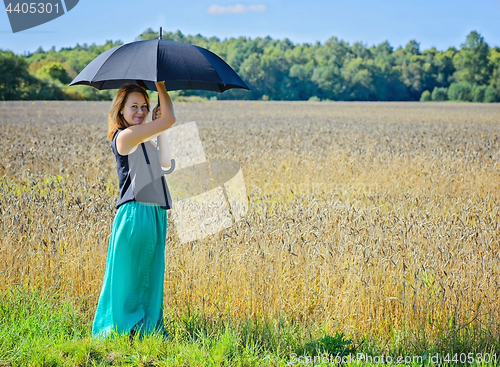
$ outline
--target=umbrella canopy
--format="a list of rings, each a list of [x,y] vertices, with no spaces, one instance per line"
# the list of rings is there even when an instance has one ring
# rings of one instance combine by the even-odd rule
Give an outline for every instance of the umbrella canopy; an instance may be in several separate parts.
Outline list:
[[[154,40],[138,41],[118,46],[106,51],[97,57],[83,69],[69,85],[87,85],[100,89],[116,89],[127,83],[132,83],[140,85],[150,90],[156,90],[155,81],[165,81],[166,90],[184,90],[189,89],[222,92],[228,89],[235,88],[250,89],[230,66],[219,57],[210,51],[201,47],[174,41],[159,39]]]

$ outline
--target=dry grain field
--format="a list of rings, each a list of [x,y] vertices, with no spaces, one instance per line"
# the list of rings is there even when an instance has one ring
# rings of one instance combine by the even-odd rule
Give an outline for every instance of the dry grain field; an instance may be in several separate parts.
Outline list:
[[[198,103],[175,103],[178,124],[196,120],[207,159],[231,159],[241,163],[250,207],[243,221],[221,232],[198,241],[181,244],[170,219],[167,243],[164,304],[169,318],[189,306],[215,317],[283,317],[355,336],[367,336],[381,340],[411,340],[413,336],[432,344],[452,339],[499,338],[500,255],[500,106],[495,104],[242,102],[236,101],[214,101]],[[114,157],[106,137],[109,102],[36,102],[0,102],[0,290],[18,287],[57,290],[77,298],[91,320],[97,303],[118,191]]]

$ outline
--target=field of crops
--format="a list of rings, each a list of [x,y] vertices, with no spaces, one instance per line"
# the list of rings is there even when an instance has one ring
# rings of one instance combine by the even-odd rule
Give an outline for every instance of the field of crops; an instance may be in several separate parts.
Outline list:
[[[169,318],[190,306],[216,318],[286,317],[308,325],[321,325],[327,332],[341,331],[354,337],[366,336],[388,342],[442,344],[443,349],[458,341],[486,347],[500,336],[500,106],[495,104],[372,103],[211,101],[199,103],[175,103],[178,124],[196,120],[207,159],[233,159],[242,165],[250,207],[244,219],[228,229],[199,241],[181,244],[170,219],[167,242],[164,307]],[[0,291],[16,288],[58,290],[79,300],[90,321],[97,305],[118,189],[114,157],[106,137],[109,102],[38,102],[0,102]]]

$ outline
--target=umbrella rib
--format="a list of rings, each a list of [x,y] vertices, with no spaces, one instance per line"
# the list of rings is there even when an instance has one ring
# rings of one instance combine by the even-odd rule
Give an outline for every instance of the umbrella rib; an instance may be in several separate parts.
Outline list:
[[[128,64],[128,66],[125,72],[125,75],[128,75],[129,69],[130,71],[131,64]],[[134,57],[138,54],[139,50],[135,50]]]
[[[135,57],[142,51],[139,47],[139,49],[134,50],[134,53],[132,57],[130,55],[129,57],[133,59],[137,58]],[[127,75],[128,75],[129,71],[130,70],[132,65],[129,63],[127,66],[127,67],[124,74]],[[143,80],[148,80],[149,82],[149,79],[137,79],[135,76],[134,78],[130,78],[128,79]],[[140,40],[139,42],[141,42]],[[147,42],[146,40],[145,42]],[[155,79],[154,81],[156,81]]]
[[[213,70],[217,76],[220,80],[223,86],[225,87],[226,85],[223,81],[222,77],[220,75],[217,71],[215,67],[212,67]],[[206,59],[205,55],[197,48],[197,51]],[[221,93],[223,92],[223,90],[220,86],[220,84],[217,84]],[[212,65],[211,62],[210,65]],[[209,51],[208,49],[207,51]]]
[[[191,73],[190,75],[189,68],[187,66],[186,59],[185,61],[185,57],[186,56],[182,55],[182,60],[185,66],[190,82],[192,80],[191,77]]]
[[[213,68],[213,70],[218,77],[221,81],[222,85],[225,86],[225,84],[222,79],[221,77],[215,68]],[[218,85],[221,92],[223,91],[219,84]]]

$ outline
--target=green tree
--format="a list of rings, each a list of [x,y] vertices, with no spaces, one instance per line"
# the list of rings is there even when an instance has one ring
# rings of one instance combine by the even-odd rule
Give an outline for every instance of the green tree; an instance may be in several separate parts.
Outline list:
[[[252,53],[242,64],[240,68],[240,77],[244,79],[248,85],[250,89],[251,99],[260,99],[264,93],[263,85],[265,77],[265,73],[261,65],[261,56],[257,53]]]
[[[159,37],[159,32],[154,31],[152,28],[148,28],[137,37],[136,40],[151,40],[158,39]],[[164,37],[166,36],[162,35],[163,38],[166,38]]]
[[[481,103],[484,102],[485,99],[485,95],[487,87],[486,85],[476,85],[473,87],[472,94],[472,101]]]
[[[408,44],[404,47],[405,54],[414,55],[420,55],[420,44],[415,40],[410,40]]]
[[[496,92],[500,94],[500,51],[499,47],[495,47],[490,50],[490,53],[488,57],[491,69],[492,69],[492,75],[490,79],[489,83],[492,87],[496,89]]]
[[[359,42],[357,42],[353,44],[351,48],[351,52],[356,56],[354,57],[359,57],[365,59],[369,59],[373,58],[371,53],[368,47],[366,47],[363,43]]]
[[[484,102],[487,103],[499,102],[498,92],[497,91],[494,87],[490,85],[486,89],[484,98]]]
[[[316,93],[316,89],[314,85],[311,81],[314,69],[314,60],[310,60],[306,65],[298,64],[292,65],[289,71],[289,77],[293,84],[291,88],[296,89],[297,99],[302,100],[307,100]]]
[[[368,101],[377,99],[375,92],[372,75],[373,67],[373,60],[368,60],[366,64],[363,59],[358,57],[351,60],[342,68],[341,72],[344,82],[345,89],[344,98],[341,99]]]
[[[28,65],[24,57],[14,55],[12,52],[2,51],[0,49],[0,100],[18,100],[23,98],[23,91],[28,85],[32,83],[34,78],[31,77],[27,71]]]
[[[374,59],[382,59],[386,61],[387,63],[391,63],[393,62],[392,57],[393,52],[393,48],[389,43],[388,41],[385,41],[380,44],[376,46],[372,46],[370,49],[371,54],[372,54]]]
[[[317,85],[318,89],[318,96],[322,99],[327,99],[336,100],[340,94],[344,91],[345,87],[344,86],[343,79],[341,76],[341,68],[336,65],[332,60],[326,64],[314,68],[312,76],[311,81]]]
[[[428,102],[432,100],[431,93],[427,90],[425,90],[422,94],[420,100],[420,102]]]
[[[458,83],[452,83],[449,88],[448,91],[448,100],[468,101],[472,101],[473,96],[472,95],[473,86],[471,83],[467,82],[462,82]]]
[[[451,47],[447,51],[443,52],[433,52],[434,54],[432,61],[432,65],[436,68],[435,73],[435,77],[436,86],[441,87],[446,87],[450,85],[453,81],[453,75],[456,70],[453,63],[453,59],[454,55],[458,52],[455,48]],[[426,53],[424,50],[424,56]]]
[[[431,96],[433,101],[446,101],[448,98],[448,89],[444,87],[435,87],[433,90],[432,94]]]
[[[461,49],[453,58],[453,63],[456,69],[456,71],[454,75],[456,80],[460,82],[468,82],[474,84],[485,85],[489,82],[492,72],[491,64],[488,59],[490,48],[481,35],[474,30],[467,35],[466,40]]]
[[[37,70],[35,75],[40,79],[44,79],[49,78],[53,80],[56,80],[63,84],[67,84],[71,82],[71,79],[62,64],[58,62],[50,62]]]
[[[422,66],[424,57],[420,56],[413,56],[407,65],[406,59],[403,63],[401,67],[402,75],[402,80],[404,84],[408,87],[410,93],[416,101],[421,94],[423,89],[422,82],[423,67]]]

